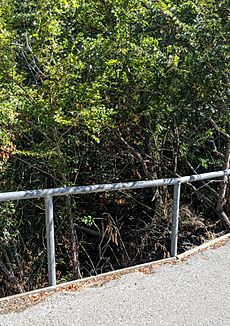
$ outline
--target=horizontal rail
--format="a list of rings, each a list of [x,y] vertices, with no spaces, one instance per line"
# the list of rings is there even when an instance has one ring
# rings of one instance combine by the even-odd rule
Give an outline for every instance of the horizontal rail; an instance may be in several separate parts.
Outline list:
[[[223,171],[211,172],[197,175],[187,176],[177,178],[159,179],[144,181],[137,181],[121,183],[105,184],[91,185],[74,187],[56,188],[38,190],[34,190],[11,192],[0,193],[0,201],[18,200],[25,199],[40,198],[45,197],[45,203],[46,230],[47,238],[47,252],[49,285],[56,285],[56,274],[55,251],[54,225],[53,202],[52,196],[60,196],[69,195],[110,191],[126,190],[147,188],[161,186],[172,185],[174,186],[173,207],[172,221],[171,242],[171,256],[176,258],[177,254],[178,231],[179,219],[179,212],[180,198],[181,184],[191,182],[220,177],[225,177],[230,175],[230,169]]]
[[[39,190],[20,191],[0,193],[0,201],[18,200],[27,199],[37,198],[69,195],[91,193],[110,191],[138,189],[170,185],[174,185],[180,182],[181,184],[191,182],[214,178],[222,177],[230,175],[230,169],[226,170],[213,172],[175,178],[159,179],[143,181],[136,181],[120,183],[90,185],[73,187],[55,188]]]

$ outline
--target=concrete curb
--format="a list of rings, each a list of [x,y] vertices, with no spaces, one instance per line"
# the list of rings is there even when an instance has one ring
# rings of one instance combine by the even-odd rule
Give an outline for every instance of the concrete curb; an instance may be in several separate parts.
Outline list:
[[[230,241],[230,233],[227,234],[220,237],[209,241],[199,246],[187,251],[183,253],[178,255],[177,258],[179,261],[183,261],[198,253],[203,252],[209,249],[215,249],[220,247],[224,245],[228,242]]]
[[[113,280],[118,279],[122,276],[130,273],[139,272],[147,274],[151,274],[157,269],[164,265],[173,264],[177,264],[178,262],[182,262],[186,260],[190,257],[198,253],[203,252],[209,249],[217,248],[224,245],[230,241],[230,233],[210,241],[192,249],[175,257],[165,259],[135,266],[94,276],[61,284],[56,286],[49,287],[28,292],[4,298],[0,299],[0,313],[6,313],[13,312],[24,309],[29,306],[39,302],[43,300],[54,293],[72,291],[80,291],[88,287],[93,286],[101,286],[105,283]]]

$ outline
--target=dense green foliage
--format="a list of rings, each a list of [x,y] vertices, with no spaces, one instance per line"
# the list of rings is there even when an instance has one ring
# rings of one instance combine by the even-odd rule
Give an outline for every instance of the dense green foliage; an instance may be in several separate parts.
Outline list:
[[[228,1],[136,0],[42,0],[1,0],[0,21],[0,191],[8,191],[168,177],[228,168],[230,131],[228,101],[229,91],[228,50]],[[146,191],[95,195],[55,200],[58,280],[89,275],[168,255],[171,196],[170,189],[155,189]],[[46,265],[44,223],[44,203],[40,201],[2,203],[0,214],[0,245],[2,252],[0,259],[0,271],[4,285],[2,295],[37,287],[46,282]],[[223,231],[228,225],[229,208],[222,199],[228,197],[228,191],[217,184],[201,184],[196,187],[187,185],[183,193],[182,204],[181,251],[190,243],[198,242],[212,233]],[[98,237],[92,240],[89,233],[97,229]],[[110,236],[110,243],[102,239],[106,234]],[[86,226],[88,231],[83,230],[81,226]]]

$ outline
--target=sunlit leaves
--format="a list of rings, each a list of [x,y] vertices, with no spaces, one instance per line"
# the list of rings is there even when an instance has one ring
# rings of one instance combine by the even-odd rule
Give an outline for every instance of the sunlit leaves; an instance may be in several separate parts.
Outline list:
[[[176,122],[181,130],[182,144],[189,136],[187,131],[196,120],[199,126],[205,123],[205,116],[210,113],[219,119],[220,106],[224,114],[223,122],[226,117],[226,78],[228,71],[225,58],[227,52],[225,36],[225,28],[222,23],[225,0],[219,4],[215,1],[206,2],[198,1],[135,1],[108,1],[46,0],[41,2],[27,1],[8,1],[13,9],[11,16],[12,23],[1,35],[7,48],[11,48],[12,58],[4,62],[12,67],[11,81],[16,79],[20,92],[12,85],[15,98],[6,97],[2,102],[2,114],[5,114],[5,127],[9,120],[12,126],[16,120],[21,127],[26,119],[30,125],[24,134],[33,132],[32,123],[38,126],[41,134],[46,134],[50,141],[45,143],[44,153],[52,149],[54,139],[51,128],[57,128],[58,135],[72,128],[76,128],[75,142],[79,141],[79,137],[89,137],[94,141],[99,142],[105,131],[120,125],[125,125],[132,129],[140,119],[140,115],[147,117],[149,131],[162,135],[162,139],[158,138],[160,148],[160,141],[167,138],[166,130]],[[143,131],[141,126],[132,137],[140,138]],[[0,78],[7,78],[8,72],[0,74]],[[66,150],[64,140],[60,138],[64,146],[60,146],[62,151]]]

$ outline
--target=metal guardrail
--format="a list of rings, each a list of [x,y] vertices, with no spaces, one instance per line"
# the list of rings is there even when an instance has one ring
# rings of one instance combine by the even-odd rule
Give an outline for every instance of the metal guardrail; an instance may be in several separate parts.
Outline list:
[[[5,201],[38,198],[44,197],[45,201],[46,233],[47,237],[47,248],[48,270],[48,277],[50,286],[56,285],[56,274],[55,251],[54,225],[53,202],[53,196],[64,196],[69,195],[102,192],[110,191],[127,190],[148,188],[160,186],[172,185],[174,186],[173,201],[172,226],[171,235],[171,248],[170,252],[172,257],[177,256],[178,229],[179,221],[179,208],[180,202],[181,184],[186,183],[214,178],[226,177],[230,175],[230,169],[227,170],[205,173],[197,175],[186,176],[178,178],[159,179],[153,180],[128,182],[122,183],[104,184],[81,186],[73,187],[57,188],[38,190],[34,190],[10,192],[0,193],[0,202]]]

